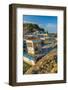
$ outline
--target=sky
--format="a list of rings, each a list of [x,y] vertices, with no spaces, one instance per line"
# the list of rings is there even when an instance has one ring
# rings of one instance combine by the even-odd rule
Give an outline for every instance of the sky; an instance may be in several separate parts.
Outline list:
[[[31,15],[24,15],[23,18],[23,22],[25,23],[29,23],[38,24],[39,26],[40,27],[45,29],[45,31],[47,31],[51,33],[56,33],[57,31],[57,16],[45,16]]]

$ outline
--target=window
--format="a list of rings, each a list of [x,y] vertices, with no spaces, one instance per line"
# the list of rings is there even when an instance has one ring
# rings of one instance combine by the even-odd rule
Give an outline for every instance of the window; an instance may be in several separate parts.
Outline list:
[[[32,43],[27,43],[28,48],[29,47],[32,47]]]

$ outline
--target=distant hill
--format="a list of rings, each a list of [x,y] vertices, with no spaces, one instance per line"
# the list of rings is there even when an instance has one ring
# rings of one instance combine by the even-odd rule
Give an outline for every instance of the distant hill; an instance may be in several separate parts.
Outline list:
[[[40,27],[38,26],[40,25],[29,23],[24,23],[23,26],[23,31],[24,35],[27,34],[29,34],[37,32],[42,33],[46,33],[44,29]]]

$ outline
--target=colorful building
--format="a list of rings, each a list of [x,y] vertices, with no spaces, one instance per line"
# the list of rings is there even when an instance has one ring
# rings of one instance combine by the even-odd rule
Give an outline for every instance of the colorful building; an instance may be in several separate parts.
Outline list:
[[[33,57],[35,54],[39,54],[41,51],[41,40],[37,37],[29,37],[26,41],[27,48],[28,54],[32,55]]]

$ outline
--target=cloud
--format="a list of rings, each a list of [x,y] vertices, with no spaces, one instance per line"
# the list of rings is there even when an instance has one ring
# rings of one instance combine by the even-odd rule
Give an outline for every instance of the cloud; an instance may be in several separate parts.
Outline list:
[[[48,22],[47,27],[52,28],[56,28],[56,26],[58,25],[49,23]]]
[[[23,22],[25,23],[29,23],[36,24],[35,22],[27,21],[24,20]]]
[[[49,23],[46,25],[49,32],[57,32],[57,26],[58,25]]]

